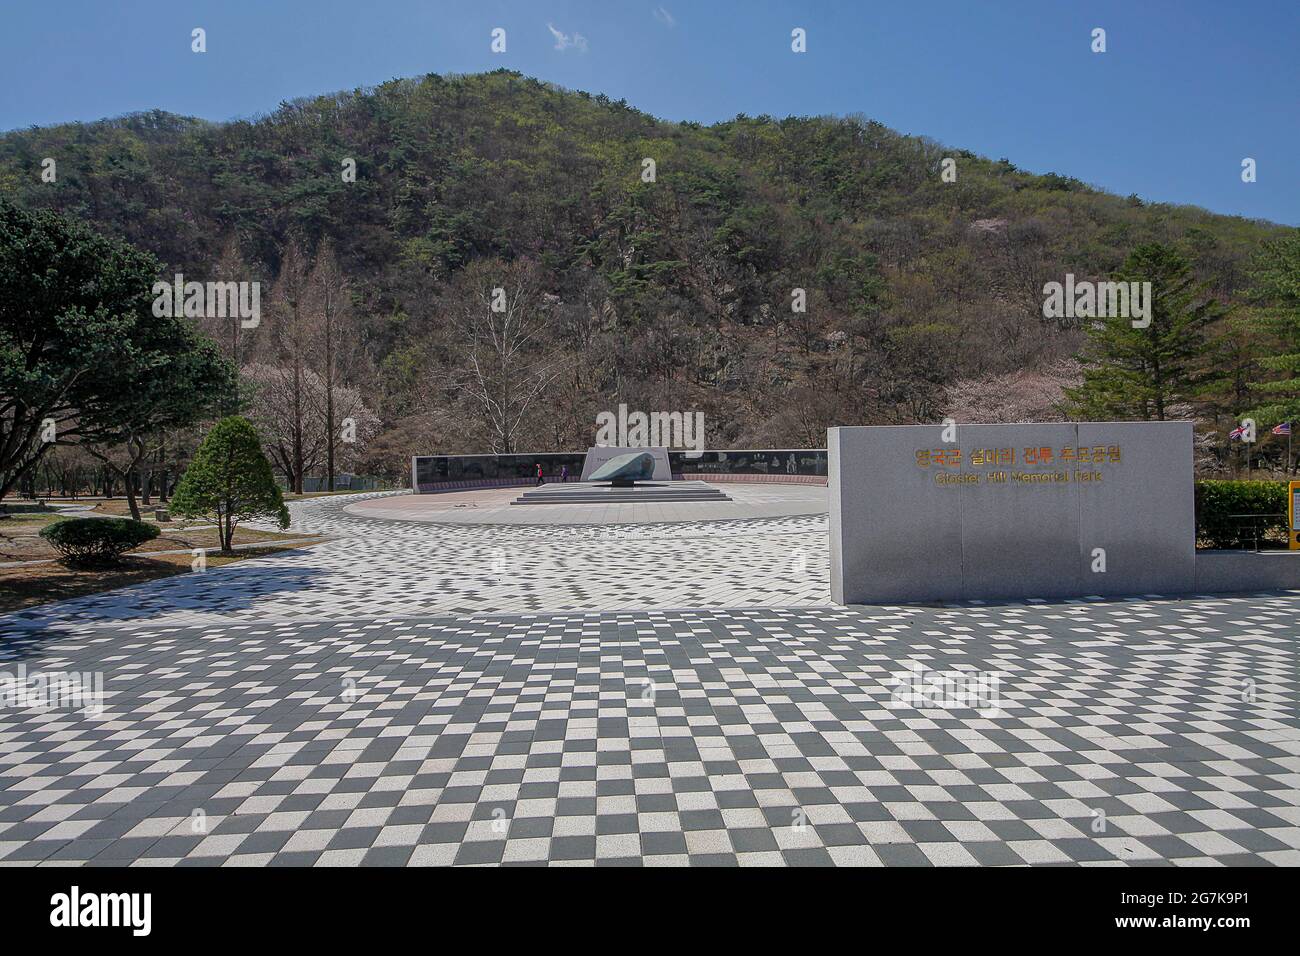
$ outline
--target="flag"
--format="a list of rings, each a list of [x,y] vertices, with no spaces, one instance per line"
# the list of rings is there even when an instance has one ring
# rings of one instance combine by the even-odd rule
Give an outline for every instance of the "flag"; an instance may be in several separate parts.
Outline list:
[[[1241,439],[1245,433],[1245,426],[1239,426],[1230,432],[1228,436],[1229,440]]]
[[[1272,430],[1272,434],[1277,435],[1291,435],[1291,425],[1288,421],[1275,426]]]

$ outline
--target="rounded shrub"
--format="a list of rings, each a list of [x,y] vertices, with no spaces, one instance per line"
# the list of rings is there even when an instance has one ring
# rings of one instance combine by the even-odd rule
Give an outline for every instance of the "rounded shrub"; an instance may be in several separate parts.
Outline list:
[[[65,562],[71,565],[88,566],[112,564],[124,553],[158,536],[160,531],[156,526],[125,518],[75,518],[51,523],[41,530],[40,536],[46,540],[62,555]]]

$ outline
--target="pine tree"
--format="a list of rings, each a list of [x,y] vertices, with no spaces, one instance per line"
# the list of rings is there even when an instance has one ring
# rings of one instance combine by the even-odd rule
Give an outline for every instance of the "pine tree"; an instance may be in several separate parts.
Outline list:
[[[159,430],[189,427],[223,403],[233,388],[233,371],[210,343],[181,314],[154,314],[152,286],[160,268],[154,257],[120,241],[101,236],[73,220],[48,212],[27,213],[0,197],[0,499],[33,475],[45,455],[58,445],[117,447],[128,452],[116,474],[124,481],[133,517],[140,517],[134,476],[153,450]]]
[[[1074,418],[1106,420],[1120,419],[1165,420],[1175,405],[1198,402],[1218,375],[1209,359],[1212,343],[1209,326],[1224,315],[1225,310],[1192,275],[1189,263],[1179,252],[1158,242],[1137,246],[1112,278],[1116,282],[1151,282],[1150,323],[1138,329],[1130,317],[1110,317],[1096,320],[1085,330],[1089,340],[1079,358],[1084,368],[1082,385],[1066,390],[1066,410]]]
[[[289,516],[270,464],[263,451],[257,431],[246,418],[231,416],[218,422],[203,440],[179,484],[171,504],[172,510],[179,515],[189,517],[212,516],[218,522],[222,553],[231,553],[235,528],[241,520],[263,517],[275,519],[282,529],[288,527]]]
[[[1251,297],[1261,303],[1255,325],[1263,336],[1276,343],[1280,351],[1260,358],[1257,363],[1265,369],[1279,374],[1276,379],[1251,384],[1261,394],[1260,405],[1244,413],[1245,417],[1253,418],[1259,427],[1269,427],[1282,422],[1300,423],[1300,231],[1277,241],[1265,243],[1252,274]]]
[[[1256,330],[1259,319],[1247,312],[1235,314],[1222,323],[1221,334],[1215,337],[1211,360],[1219,374],[1202,409],[1202,421],[1209,423],[1217,437],[1220,463],[1230,464],[1235,475],[1243,465],[1249,465],[1250,444],[1243,442],[1235,442],[1228,439],[1229,432],[1240,423],[1240,410],[1258,402],[1259,392],[1253,381],[1259,377],[1259,360],[1263,350]]]

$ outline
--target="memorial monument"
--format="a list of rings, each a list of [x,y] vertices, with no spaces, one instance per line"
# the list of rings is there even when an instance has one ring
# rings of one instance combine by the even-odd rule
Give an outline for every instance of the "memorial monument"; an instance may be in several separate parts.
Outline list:
[[[649,481],[653,479],[655,464],[655,457],[647,452],[634,452],[612,458],[594,470],[586,480],[593,482],[609,481],[613,487],[633,487],[636,481]]]
[[[842,427],[828,429],[831,597],[840,604],[1181,593],[1195,590],[1196,574],[1192,434],[1190,421],[992,425]]]
[[[726,502],[731,500],[726,494],[702,481],[674,481],[670,472],[665,480],[658,477],[669,467],[665,448],[615,448],[596,446],[591,449],[584,464],[582,481],[574,484],[556,484],[544,485],[523,494],[511,503],[516,505],[558,504],[581,505],[638,504],[659,504],[693,502]]]
[[[580,480],[584,482],[594,480],[591,475],[612,459],[631,454],[648,454],[653,459],[653,469],[649,480],[660,481],[672,481],[672,472],[666,447],[610,446],[597,445],[588,448],[585,459]]]

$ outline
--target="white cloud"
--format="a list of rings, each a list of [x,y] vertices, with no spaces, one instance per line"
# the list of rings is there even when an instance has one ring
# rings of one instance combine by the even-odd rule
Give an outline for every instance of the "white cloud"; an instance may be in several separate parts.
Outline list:
[[[654,18],[669,28],[675,27],[676,21],[673,16],[664,6],[660,5],[653,12]]]
[[[576,32],[571,36],[555,28],[552,24],[548,22],[547,26],[556,41],[554,49],[561,51],[572,48],[582,53],[587,52],[588,46],[587,39],[582,35]]]

